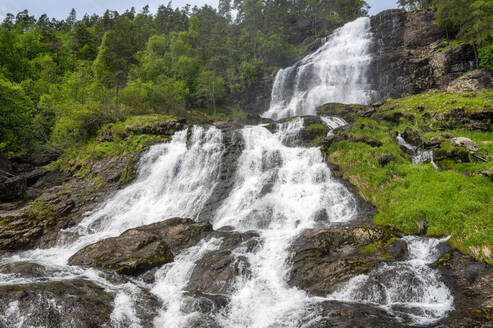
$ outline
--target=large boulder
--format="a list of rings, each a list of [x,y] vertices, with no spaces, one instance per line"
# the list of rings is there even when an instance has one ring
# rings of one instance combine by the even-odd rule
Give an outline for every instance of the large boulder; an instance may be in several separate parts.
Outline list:
[[[464,148],[470,152],[471,153],[476,153],[478,150],[478,146],[475,142],[468,138],[464,137],[456,137],[451,139],[451,142],[452,146],[460,147]]]
[[[89,281],[83,280],[64,280],[64,281],[28,284],[0,286],[0,327],[70,327],[79,328],[102,327],[110,323],[110,316],[113,309],[113,295],[107,292],[102,288]]]
[[[190,219],[174,218],[149,225],[127,230],[118,237],[108,238],[88,246],[80,250],[69,259],[69,265],[77,265],[109,270],[128,275],[138,275],[154,268],[173,261],[174,257],[183,249],[193,246],[212,231],[212,226],[208,223],[203,222],[197,223]]]
[[[308,230],[302,233],[294,242],[291,248],[293,254],[293,265],[289,277],[288,284],[303,289],[314,295],[324,296],[334,291],[338,285],[357,275],[365,273],[383,261],[393,261],[407,256],[407,247],[404,241],[399,240],[389,229],[377,227],[357,227],[346,229],[336,227],[323,230]]]
[[[209,294],[231,294],[234,290],[234,284],[237,280],[250,274],[250,265],[245,255],[237,255],[237,253],[252,252],[258,244],[258,235],[253,232],[242,233],[218,231],[213,233],[211,237],[221,238],[222,242],[220,247],[202,258],[196,262],[188,284],[186,288],[189,291],[197,293],[197,292]],[[240,247],[244,252],[237,252]]]

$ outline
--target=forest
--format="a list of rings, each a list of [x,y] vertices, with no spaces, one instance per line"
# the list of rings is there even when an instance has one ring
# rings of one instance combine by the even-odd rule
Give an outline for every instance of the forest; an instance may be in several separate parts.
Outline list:
[[[358,0],[334,0],[328,1],[306,0],[295,1],[279,0],[221,0],[217,9],[210,6],[174,8],[171,2],[161,6],[154,15],[147,6],[138,11],[134,7],[122,13],[108,10],[102,15],[85,16],[79,20],[74,9],[65,20],[50,19],[46,14],[36,18],[27,11],[7,15],[0,26],[0,152],[9,156],[47,149],[61,153],[91,139],[104,124],[121,121],[132,115],[155,113],[182,116],[190,110],[197,110],[213,115],[221,113],[241,121],[244,113],[236,100],[264,74],[274,74],[281,67],[289,65],[307,53],[317,41],[339,26],[360,16],[368,15],[368,3]],[[400,6],[412,10],[432,11],[436,13],[436,23],[445,28],[451,40],[473,44],[477,52],[477,64],[493,70],[493,46],[492,42],[493,2],[485,0],[398,0]]]

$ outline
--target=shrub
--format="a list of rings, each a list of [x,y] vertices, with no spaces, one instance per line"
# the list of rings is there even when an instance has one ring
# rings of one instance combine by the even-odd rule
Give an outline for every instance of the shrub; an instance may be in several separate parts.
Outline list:
[[[493,71],[493,44],[489,44],[489,45],[483,47],[479,50],[479,54],[480,66],[483,68]]]

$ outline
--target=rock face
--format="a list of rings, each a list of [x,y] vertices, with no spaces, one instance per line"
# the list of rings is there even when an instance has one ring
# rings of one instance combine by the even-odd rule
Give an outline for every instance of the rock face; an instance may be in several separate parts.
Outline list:
[[[344,282],[357,275],[368,272],[377,264],[383,261],[391,261],[402,258],[407,255],[407,248],[405,242],[398,240],[388,229],[373,227],[358,227],[349,229],[333,228],[325,230],[308,230],[302,233],[295,241],[292,246],[293,255],[293,267],[288,279],[289,284],[305,290],[314,295],[324,296],[335,290],[340,283]]]
[[[441,40],[447,35],[433,22],[434,16],[429,13],[408,12],[397,10],[386,10],[375,16],[371,17],[371,27],[374,37],[372,53],[374,57],[368,72],[371,84],[375,86],[374,89],[379,90],[378,98],[397,98],[422,92],[431,89],[438,89],[447,90],[450,84],[450,90],[478,89],[492,86],[493,80],[488,72],[470,74],[468,77],[461,77],[464,73],[477,69],[473,46],[461,45],[444,49],[442,47]],[[459,81],[452,82],[460,77]]]
[[[213,230],[209,223],[197,223],[189,219],[174,218],[146,226],[128,230],[118,237],[105,239],[82,249],[72,256],[69,260],[69,265],[77,265],[109,270],[128,275],[137,275],[154,268],[173,261],[174,257],[183,249],[193,246]]]
[[[110,322],[110,317],[113,307],[113,296],[100,287],[91,282],[83,280],[65,280],[65,281],[34,284],[6,286],[0,286],[0,312],[5,314],[0,320],[0,327],[69,327],[80,328],[101,327]]]
[[[442,276],[447,285],[454,293],[455,310],[450,313],[441,323],[439,327],[448,327],[452,328],[467,327],[491,327],[492,322],[491,318],[493,314],[493,267],[484,263],[476,262],[472,257],[462,254],[457,251],[451,251],[441,258],[437,264],[437,268],[441,271]]]

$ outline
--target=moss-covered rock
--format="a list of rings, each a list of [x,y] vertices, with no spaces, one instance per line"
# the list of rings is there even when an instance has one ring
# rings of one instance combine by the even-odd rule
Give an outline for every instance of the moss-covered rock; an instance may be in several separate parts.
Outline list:
[[[69,265],[78,265],[114,271],[118,273],[130,275],[138,275],[151,269],[173,261],[174,257],[180,250],[193,246],[212,231],[212,226],[208,223],[197,223],[189,219],[174,218],[165,221],[128,230],[118,237],[108,238],[88,246],[80,250],[69,259]]]

